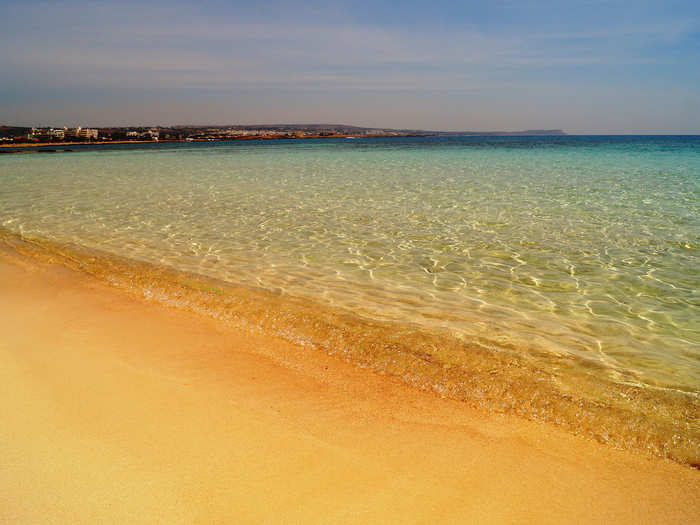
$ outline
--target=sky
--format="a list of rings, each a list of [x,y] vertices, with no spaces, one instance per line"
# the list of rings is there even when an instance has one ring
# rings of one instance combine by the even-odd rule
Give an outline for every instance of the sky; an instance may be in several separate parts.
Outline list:
[[[0,125],[65,126],[314,123],[339,123],[373,127],[446,130],[482,130],[563,129],[570,133],[700,133],[700,1],[568,1],[564,0],[420,1],[283,2],[189,1],[0,1]]]

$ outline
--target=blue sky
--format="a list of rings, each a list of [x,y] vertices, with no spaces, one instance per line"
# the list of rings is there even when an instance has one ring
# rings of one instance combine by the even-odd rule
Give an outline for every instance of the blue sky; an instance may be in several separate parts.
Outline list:
[[[92,1],[12,2],[0,0],[0,123],[32,125],[131,125],[223,123],[330,122],[382,127],[466,130],[561,128],[574,133],[637,132],[700,133],[700,1],[647,2],[590,1],[392,2],[166,2]]]

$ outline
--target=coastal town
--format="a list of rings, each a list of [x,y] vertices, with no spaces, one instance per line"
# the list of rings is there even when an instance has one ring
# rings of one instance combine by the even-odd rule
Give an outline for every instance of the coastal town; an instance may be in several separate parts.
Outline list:
[[[0,125],[0,145],[17,147],[50,144],[153,142],[177,142],[288,139],[385,137],[474,135],[483,136],[550,135],[565,135],[561,130],[490,131],[486,132],[470,131],[435,131],[400,129],[383,129],[334,124],[280,124],[274,125],[182,126],[92,127],[27,127]]]
[[[211,141],[265,139],[292,139],[338,137],[403,136],[425,135],[431,133],[414,130],[389,130],[340,125],[312,124],[314,125],[230,126],[117,127],[26,127],[0,126],[0,144],[13,145],[52,144],[110,142]]]

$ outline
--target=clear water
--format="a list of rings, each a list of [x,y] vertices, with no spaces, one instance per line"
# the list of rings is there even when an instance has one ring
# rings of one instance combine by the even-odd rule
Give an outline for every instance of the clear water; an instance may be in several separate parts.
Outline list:
[[[238,284],[251,285],[355,312],[364,318],[407,323],[430,330],[439,329],[494,350],[518,348],[532,362],[563,356],[613,383],[696,394],[700,393],[700,137],[469,137],[245,142],[76,149],[73,153],[10,155],[0,156],[0,224],[7,230],[64,243],[69,242]]]

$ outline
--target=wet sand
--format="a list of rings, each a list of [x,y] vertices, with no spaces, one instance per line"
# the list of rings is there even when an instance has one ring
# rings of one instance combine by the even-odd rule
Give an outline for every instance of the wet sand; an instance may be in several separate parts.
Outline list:
[[[139,301],[89,277],[57,265],[41,265],[5,250],[0,256],[0,523],[27,524],[60,523],[501,523],[694,523],[700,514],[700,472],[668,461],[617,450],[570,434],[550,424],[525,421],[513,416],[488,414],[410,387],[288,342],[227,327],[197,315]]]

